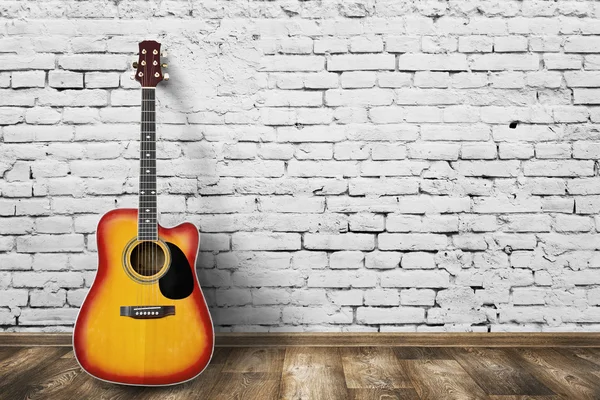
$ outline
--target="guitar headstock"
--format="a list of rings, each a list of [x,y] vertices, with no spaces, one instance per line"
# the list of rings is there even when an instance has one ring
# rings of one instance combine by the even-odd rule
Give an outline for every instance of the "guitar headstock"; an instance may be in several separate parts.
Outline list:
[[[160,50],[161,44],[155,41],[143,41],[139,43],[139,48],[138,61],[133,63],[133,67],[136,68],[135,79],[140,82],[142,87],[155,87],[163,80],[169,80],[168,74],[162,72],[162,67],[166,68],[168,64],[161,64],[161,54]]]

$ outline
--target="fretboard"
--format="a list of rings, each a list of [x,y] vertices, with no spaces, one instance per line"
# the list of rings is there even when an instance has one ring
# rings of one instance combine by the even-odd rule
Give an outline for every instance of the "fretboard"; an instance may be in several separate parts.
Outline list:
[[[139,194],[138,227],[138,240],[158,240],[157,225],[156,160],[156,134],[155,111],[155,88],[142,88],[141,117],[140,165]]]

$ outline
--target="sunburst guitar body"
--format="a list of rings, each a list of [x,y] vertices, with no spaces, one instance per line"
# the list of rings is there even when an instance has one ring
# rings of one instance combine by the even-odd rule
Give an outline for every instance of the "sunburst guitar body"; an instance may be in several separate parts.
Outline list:
[[[214,335],[211,317],[197,279],[195,266],[199,242],[199,232],[192,223],[184,223],[172,228],[164,228],[157,223],[154,88],[164,77],[158,63],[160,44],[152,41],[140,42],[140,58],[137,64],[136,78],[142,83],[142,122],[140,152],[140,180],[139,209],[119,209],[108,212],[100,220],[97,231],[98,267],[96,278],[80,310],[75,326],[73,338],[74,353],[82,368],[96,378],[114,383],[151,386],[176,384],[192,379],[203,371],[210,361],[214,346]]]

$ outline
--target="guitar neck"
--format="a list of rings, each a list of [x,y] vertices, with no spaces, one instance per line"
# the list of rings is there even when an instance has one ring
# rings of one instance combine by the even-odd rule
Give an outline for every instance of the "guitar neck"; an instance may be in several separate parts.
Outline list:
[[[142,87],[141,115],[140,163],[139,194],[138,227],[138,240],[158,240],[157,223],[157,197],[156,174],[156,137],[155,88]]]

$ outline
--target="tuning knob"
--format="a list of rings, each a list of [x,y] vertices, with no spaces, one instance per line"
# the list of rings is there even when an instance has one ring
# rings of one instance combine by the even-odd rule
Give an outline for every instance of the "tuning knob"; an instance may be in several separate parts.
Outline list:
[[[169,79],[169,75],[170,74],[167,73],[163,74],[163,79],[166,81],[170,80]]]
[[[168,57],[168,54],[166,50],[165,50],[161,52],[161,56],[164,57]]]
[[[135,62],[135,60],[132,64],[133,68],[136,68],[137,70],[138,66],[138,62]]]
[[[131,74],[130,77],[131,80],[134,80],[135,79],[135,75],[133,74]]]
[[[163,68],[168,68],[168,64],[166,63],[162,63],[161,66]]]

